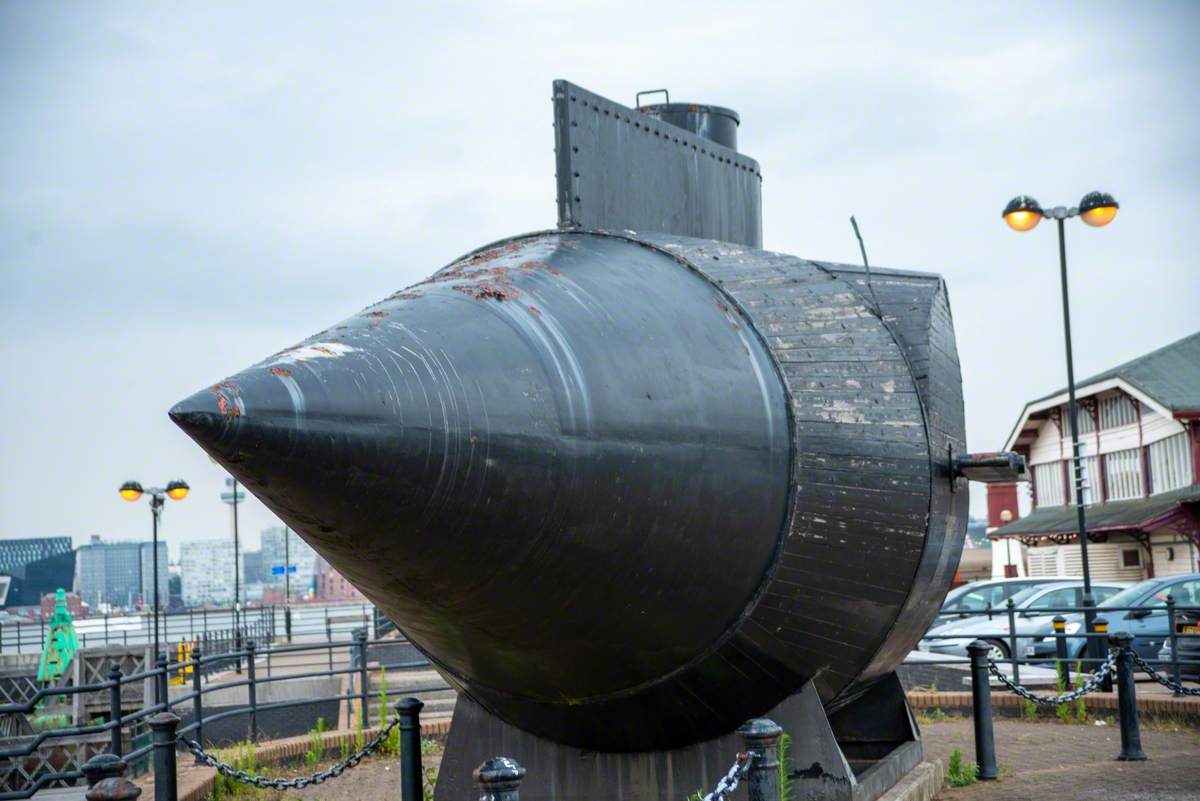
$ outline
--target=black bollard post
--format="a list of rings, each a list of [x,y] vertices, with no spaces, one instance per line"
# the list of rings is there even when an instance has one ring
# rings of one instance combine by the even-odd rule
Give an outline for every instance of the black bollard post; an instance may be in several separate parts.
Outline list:
[[[200,660],[202,656],[201,650],[198,646],[192,650],[193,667],[192,671],[193,709],[193,717],[195,724],[195,741],[203,747],[203,708],[201,690],[201,671]],[[194,761],[196,765],[204,764],[202,759],[197,756]]]
[[[110,720],[114,725],[110,733],[110,753],[118,758],[123,755],[122,732],[121,724],[122,720],[121,686],[120,681],[122,674],[119,663],[114,662],[110,666],[108,677],[110,683],[109,692]]]
[[[150,717],[148,722],[152,731],[153,747],[153,765],[155,796],[154,801],[177,801],[176,744],[176,731],[180,721],[179,717],[169,712],[163,712]]]
[[[1094,631],[1096,636],[1100,638],[1099,642],[1106,642],[1108,639],[1108,621],[1103,616],[1097,616],[1094,620]],[[1113,676],[1111,672],[1106,674],[1100,685],[1100,690],[1104,692],[1113,692]],[[1088,671],[1093,672],[1101,667],[1101,664],[1094,664],[1089,667]],[[1090,649],[1085,646],[1085,653],[1090,653]],[[1102,647],[1100,650],[1102,655],[1103,650]]]
[[[1065,635],[1066,618],[1061,615],[1057,615],[1052,619],[1056,649],[1056,665],[1059,684],[1064,690],[1070,686],[1070,672],[1067,660],[1067,651]]]
[[[527,771],[515,761],[506,757],[494,757],[479,765],[472,773],[479,789],[479,801],[519,801],[519,786]]]
[[[123,759],[111,754],[98,754],[81,767],[89,788],[83,797],[88,801],[135,801],[141,794],[141,788],[124,777],[127,766]]]
[[[88,787],[93,787],[101,780],[123,776],[127,767],[125,761],[119,756],[108,753],[102,753],[94,756],[81,767],[81,771],[84,775]]]
[[[1012,680],[1016,684],[1020,685],[1019,660],[1019,656],[1017,648],[1015,604],[1010,597],[1006,602],[1009,633],[1009,651],[1011,663]]]
[[[366,729],[369,725],[369,707],[370,703],[369,682],[369,675],[367,662],[368,658],[368,639],[366,626],[355,630],[355,640],[359,673],[359,679],[361,695],[360,714],[361,728]],[[383,721],[379,721],[382,726]]]
[[[401,770],[401,801],[423,801],[423,774],[421,762],[420,733],[420,725],[419,714],[424,705],[418,698],[408,697],[396,703],[394,707],[399,717]]]
[[[752,759],[747,776],[748,796],[749,801],[781,801],[778,749],[782,728],[769,719],[752,719],[743,724],[738,730],[738,734],[742,737],[745,749]]]
[[[978,767],[978,780],[995,780],[998,776],[995,754],[994,737],[990,691],[990,680],[987,664],[987,655],[991,646],[980,640],[976,640],[967,645],[971,663],[973,708],[976,760]]]
[[[1126,632],[1119,632],[1109,637],[1110,646],[1118,649],[1117,662],[1117,685],[1121,741],[1121,751],[1117,758],[1121,761],[1144,761],[1146,757],[1141,746],[1136,701],[1133,662],[1131,648],[1134,636]]]
[[[248,714],[247,737],[248,741],[255,742],[258,730],[257,723],[256,651],[256,644],[254,639],[246,639],[246,668],[249,710]]]

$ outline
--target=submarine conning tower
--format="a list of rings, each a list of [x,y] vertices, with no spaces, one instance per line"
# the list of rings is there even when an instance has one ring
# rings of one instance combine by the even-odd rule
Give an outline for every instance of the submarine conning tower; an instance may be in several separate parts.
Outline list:
[[[935,617],[957,565],[966,523],[967,485],[955,457],[965,450],[961,378],[946,287],[937,275],[814,261],[761,249],[761,173],[756,161],[700,133],[714,127],[662,106],[642,114],[564,81],[554,82],[558,228],[505,239],[468,253],[426,279],[176,405],[170,415],[185,431],[384,611],[457,688],[473,717],[453,725],[487,743],[511,742],[522,731],[546,743],[607,753],[664,752],[712,740],[804,693],[834,717],[881,687]],[[898,720],[908,714],[901,694],[891,702]]]

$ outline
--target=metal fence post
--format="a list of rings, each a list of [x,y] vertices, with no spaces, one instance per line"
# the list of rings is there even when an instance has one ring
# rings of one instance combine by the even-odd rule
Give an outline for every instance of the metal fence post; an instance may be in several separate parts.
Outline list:
[[[110,683],[109,694],[109,705],[110,721],[115,724],[111,732],[110,753],[119,758],[123,755],[122,744],[122,717],[121,688],[120,681],[122,674],[119,663],[113,662],[107,675]]]
[[[493,757],[479,765],[473,772],[473,776],[479,789],[479,801],[519,801],[519,786],[527,771],[515,761],[506,757]]]
[[[781,801],[781,792],[779,771],[778,746],[782,728],[769,719],[752,719],[743,724],[738,730],[738,734],[742,737],[745,750],[752,759],[747,776],[748,794],[749,801]]]
[[[180,721],[179,717],[169,712],[162,712],[151,717],[148,722],[153,734],[153,765],[155,796],[153,801],[177,801],[176,744],[176,731]]]
[[[197,645],[192,652],[193,667],[192,671],[193,711],[193,718],[195,725],[195,741],[203,747],[203,708],[201,692],[201,671],[200,660],[203,652]],[[204,764],[200,757],[195,757],[195,765]]]
[[[290,605],[287,605],[284,610],[284,617],[285,633],[286,639],[289,644],[293,642],[292,627],[292,615]]]
[[[360,716],[361,724],[364,729],[369,726],[369,704],[370,700],[369,685],[369,675],[367,663],[368,655],[368,642],[366,626],[355,631],[355,636],[361,695]]]
[[[1020,684],[1019,661],[1019,655],[1017,650],[1016,621],[1015,605],[1011,597],[1006,602],[1007,613],[1009,632],[1009,649],[1012,673],[1012,678],[1015,684]]]
[[[1178,638],[1176,616],[1176,603],[1173,595],[1168,594],[1166,601],[1168,620],[1168,632],[1171,648],[1171,670],[1173,682],[1178,686],[1181,682],[1178,648]],[[1178,697],[1184,694],[1178,689],[1174,689],[1174,695]]]
[[[1108,641],[1110,646],[1118,649],[1117,660],[1117,686],[1121,741],[1121,751],[1117,759],[1121,761],[1144,761],[1146,757],[1141,747],[1140,734],[1137,712],[1132,651],[1133,636],[1127,632],[1120,632],[1110,636]]]
[[[978,768],[978,779],[983,780],[995,780],[998,776],[995,754],[991,699],[990,694],[990,681],[987,664],[987,655],[991,646],[980,640],[976,640],[967,645],[971,663],[973,712],[976,756]]]
[[[1101,642],[1105,641],[1108,637],[1108,623],[1107,619],[1101,616],[1097,616],[1094,620],[1093,627],[1095,634],[1104,638]],[[1100,688],[1103,692],[1113,692],[1113,677],[1111,673],[1107,673],[1101,683]],[[1097,664],[1089,666],[1089,672],[1093,672],[1101,666]],[[1088,645],[1085,640],[1085,653],[1091,650]]]
[[[401,772],[401,801],[423,801],[423,773],[421,763],[420,732],[419,712],[425,704],[415,697],[407,697],[396,703],[394,707],[399,717]]]
[[[242,674],[242,651],[243,647],[242,624],[240,621],[233,631],[233,649],[235,653],[235,673]]]
[[[167,656],[165,652],[161,652],[156,655],[155,668],[156,669],[155,680],[156,704],[164,704],[168,697],[167,664]]]
[[[256,644],[254,639],[247,639],[245,644],[246,658],[246,671],[248,682],[248,694],[249,708],[247,738],[250,742],[254,742],[258,731],[257,724],[257,696],[255,659],[256,655]]]
[[[1052,619],[1056,650],[1056,665],[1058,681],[1062,688],[1067,688],[1070,684],[1070,672],[1067,660],[1067,651],[1065,635],[1066,618],[1061,615],[1057,615]]]

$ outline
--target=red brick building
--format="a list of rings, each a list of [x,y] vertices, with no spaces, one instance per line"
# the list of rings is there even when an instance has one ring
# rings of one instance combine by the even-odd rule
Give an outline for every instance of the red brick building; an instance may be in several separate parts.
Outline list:
[[[318,556],[316,565],[315,578],[315,600],[322,601],[365,600],[365,596],[339,573],[326,562]]]

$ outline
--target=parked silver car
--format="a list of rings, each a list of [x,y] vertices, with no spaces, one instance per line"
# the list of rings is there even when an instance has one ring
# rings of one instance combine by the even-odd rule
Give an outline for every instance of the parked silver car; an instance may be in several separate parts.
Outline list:
[[[968,619],[970,611],[1002,607],[1009,598],[1031,587],[1040,586],[1067,581],[1081,581],[1080,577],[1063,576],[1059,577],[1016,577],[970,582],[954,588],[947,595],[937,618],[930,627],[941,625],[953,619]]]
[[[950,656],[967,656],[966,645],[977,639],[983,639],[992,646],[988,656],[994,660],[1009,659],[1009,621],[1004,602],[993,607],[998,612],[956,618],[930,629],[918,645],[918,650]],[[1060,580],[1026,588],[1010,597],[1016,610],[1015,631],[1018,638],[1018,653],[1022,652],[1021,638],[1042,634],[1049,618],[1059,612],[1046,610],[1061,610],[1081,606],[1083,580]],[[1129,586],[1129,582],[1092,582],[1093,594],[1099,603]]]

